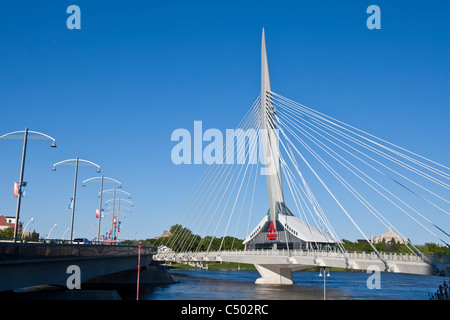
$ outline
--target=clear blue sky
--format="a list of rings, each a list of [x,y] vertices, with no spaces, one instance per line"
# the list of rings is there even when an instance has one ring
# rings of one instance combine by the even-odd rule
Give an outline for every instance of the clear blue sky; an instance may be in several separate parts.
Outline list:
[[[29,184],[20,219],[25,223],[32,217],[36,220],[32,228],[44,236],[54,224],[59,224],[51,235],[60,238],[70,223],[70,212],[67,208],[73,185],[73,167],[59,167],[55,173],[51,171],[53,163],[77,156],[100,164],[104,175],[123,181],[123,190],[132,193],[133,210],[122,222],[122,238],[150,238],[162,233],[175,210],[200,176],[204,166],[177,166],[171,163],[170,152],[174,144],[170,139],[172,131],[178,128],[192,129],[194,120],[202,120],[205,128],[234,128],[260,92],[260,52],[261,30],[265,27],[272,86],[272,90],[441,163],[449,165],[450,72],[448,1],[171,1],[7,1],[0,2],[0,135],[25,128],[45,133],[57,139],[58,149],[51,149],[46,141],[30,141],[24,178]],[[14,216],[16,201],[12,196],[13,184],[19,177],[22,143],[17,140],[1,140],[0,145],[0,214]],[[92,236],[96,227],[95,210],[99,185],[91,184],[78,191],[75,236]],[[366,9],[371,3],[381,7],[381,30],[368,30]],[[81,30],[68,30],[66,7],[76,3],[81,9]],[[79,180],[97,176],[94,167],[80,167]],[[360,236],[350,231],[342,237],[354,239]],[[261,218],[267,209],[264,203]]]

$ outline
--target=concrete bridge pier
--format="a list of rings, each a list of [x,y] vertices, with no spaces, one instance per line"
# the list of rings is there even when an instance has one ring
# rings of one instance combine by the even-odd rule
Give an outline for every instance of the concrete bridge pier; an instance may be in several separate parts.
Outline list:
[[[273,284],[292,285],[293,283],[292,275],[292,271],[296,271],[308,268],[309,266],[298,265],[274,264],[255,265],[255,266],[261,277],[256,280],[255,284]]]

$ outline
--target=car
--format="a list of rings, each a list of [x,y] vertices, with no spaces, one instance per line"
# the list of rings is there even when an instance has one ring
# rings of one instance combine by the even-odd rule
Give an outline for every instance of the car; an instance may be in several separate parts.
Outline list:
[[[72,242],[75,244],[91,244],[91,241],[86,238],[75,238]]]

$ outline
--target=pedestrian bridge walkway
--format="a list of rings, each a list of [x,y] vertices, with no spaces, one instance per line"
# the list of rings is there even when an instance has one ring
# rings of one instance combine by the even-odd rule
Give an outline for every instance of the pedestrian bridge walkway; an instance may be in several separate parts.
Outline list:
[[[180,261],[223,261],[254,264],[261,275],[258,283],[292,283],[292,271],[299,270],[315,266],[340,267],[352,270],[375,270],[419,274],[448,274],[448,255],[438,259],[427,257],[413,243],[438,242],[440,246],[450,247],[448,226],[450,219],[450,167],[441,164],[286,97],[273,91],[270,80],[264,29],[261,44],[261,93],[231,135],[224,142],[220,135],[204,149],[215,160],[206,162],[209,166],[178,209],[169,236],[160,238],[155,246],[168,248],[173,251],[158,254],[157,259]],[[391,245],[400,245],[408,250],[409,254],[384,253],[377,249],[370,235],[387,229],[392,230],[385,243]],[[373,253],[348,252],[341,242],[349,236],[358,237],[370,246]],[[232,248],[239,234],[246,237],[242,243],[247,251],[225,251],[221,249]],[[259,189],[258,177],[266,181],[267,194]],[[335,107],[344,108],[345,103],[337,101]],[[260,206],[267,199],[269,209]],[[220,245],[213,242],[220,238]]]
[[[283,250],[257,250],[235,251],[189,252],[169,252],[159,253],[155,256],[155,260],[170,261],[182,263],[193,262],[209,262],[218,261],[254,264],[262,277],[258,279],[256,283],[292,284],[292,272],[316,266],[346,268],[350,270],[369,270],[428,275],[450,275],[450,258],[445,255],[435,255],[428,257],[405,253],[348,252],[291,250],[281,249]]]

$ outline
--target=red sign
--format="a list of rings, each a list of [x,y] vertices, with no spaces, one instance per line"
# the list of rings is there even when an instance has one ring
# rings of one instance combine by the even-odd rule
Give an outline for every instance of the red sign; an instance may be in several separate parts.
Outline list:
[[[267,236],[269,240],[275,240],[277,236],[277,234],[275,233],[268,233]],[[273,222],[272,220],[268,231],[271,232],[276,232],[276,230],[274,226]]]

